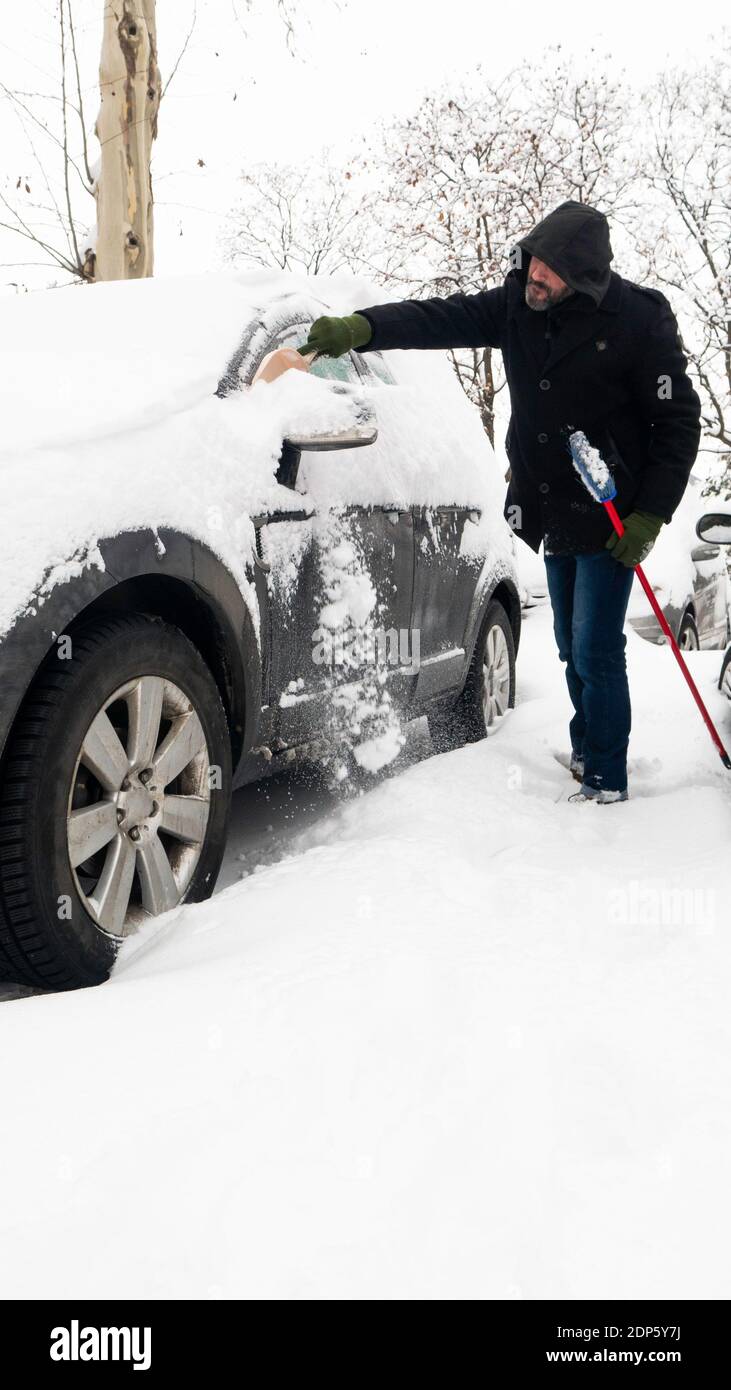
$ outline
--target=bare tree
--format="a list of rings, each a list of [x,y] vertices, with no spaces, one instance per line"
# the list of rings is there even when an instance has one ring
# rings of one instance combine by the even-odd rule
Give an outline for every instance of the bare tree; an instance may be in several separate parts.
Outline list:
[[[326,156],[297,164],[257,164],[242,174],[243,197],[234,214],[234,229],[225,233],[222,242],[225,258],[235,264],[261,265],[312,275],[337,272],[345,267],[355,271],[363,265],[370,226],[361,197],[356,191],[353,169],[335,167]]]
[[[387,243],[397,240],[408,252],[397,272],[383,276],[392,288],[416,296],[478,291],[498,282],[513,206],[509,193],[509,175],[520,141],[513,95],[520,77],[511,75],[498,84],[481,83],[479,96],[468,86],[427,96],[414,116],[387,131],[383,155],[376,153],[375,163],[384,166],[381,225],[385,227]],[[489,439],[494,440],[494,402],[499,388],[490,347],[450,354],[460,383],[478,408]]]
[[[33,173],[15,176],[13,191],[0,191],[1,227],[18,235],[26,245],[27,252],[65,275],[82,280],[90,278],[83,243],[81,205],[93,195],[94,181],[89,158],[86,121],[71,0],[59,0],[57,17],[60,72],[59,91],[44,92],[18,92],[0,81],[0,88],[24,133]],[[19,262],[24,266],[38,262]]]
[[[546,69],[538,75],[522,66],[494,83],[480,69],[463,85],[426,97],[415,116],[395,126],[386,135],[384,155],[376,151],[373,162],[384,165],[383,206],[379,219],[387,245],[395,238],[409,251],[401,272],[383,271],[383,280],[412,294],[473,293],[494,285],[508,272],[510,251],[521,234],[559,202],[569,198],[596,203],[621,215],[629,206],[632,168],[629,156],[629,122],[627,94],[600,71],[577,78],[558,52],[548,56]],[[489,440],[494,443],[496,398],[505,381],[490,347],[452,353],[453,364],[462,388],[478,408]]]
[[[21,237],[30,259],[11,263],[20,267],[47,266],[66,278],[84,281],[151,274],[153,262],[152,197],[149,166],[151,147],[156,134],[159,105],[177,72],[196,25],[196,0],[191,0],[191,21],[185,40],[163,87],[157,65],[154,0],[99,0],[103,18],[103,38],[100,71],[100,107],[96,126],[101,158],[92,160],[71,0],[56,0],[58,35],[58,80],[48,90],[20,91],[0,81],[0,94],[9,104],[26,137],[28,170],[7,176],[0,186],[0,228]],[[288,48],[294,52],[296,16],[300,10],[299,0],[277,0],[277,11],[283,25]],[[261,8],[264,0],[230,0],[234,19],[243,26],[245,13]],[[96,228],[89,229],[92,197],[96,199]]]
[[[651,123],[651,141],[648,180],[652,197],[637,227],[637,245],[646,265],[648,277],[669,290],[687,326],[683,345],[698,376],[702,395],[704,433],[709,451],[720,456],[722,463],[711,489],[731,494],[731,86],[728,79],[731,44],[727,34],[722,52],[711,61],[692,71],[675,71],[660,77],[645,101]]]
[[[142,278],[152,274],[154,249],[151,150],[156,135],[161,92],[157,53],[155,0],[106,0],[99,79],[101,103],[95,129],[101,151],[99,175],[93,186],[97,204],[97,235],[94,247],[87,250],[85,265],[90,279],[103,280]]]
[[[197,7],[193,0],[190,26],[181,50],[162,89],[156,60],[155,0],[102,2],[103,36],[100,75],[101,106],[95,132],[99,139],[100,157],[92,162],[73,11],[71,0],[58,0],[58,83],[55,91],[19,92],[0,82],[0,87],[25,135],[35,174],[17,177],[12,193],[0,191],[3,214],[0,226],[21,236],[40,260],[21,264],[46,264],[79,281],[152,273],[152,210],[149,179],[149,152],[156,131],[158,104],[176,73],[196,25]],[[98,228],[89,229],[92,198],[96,198]],[[40,183],[39,194],[31,186],[31,181]]]

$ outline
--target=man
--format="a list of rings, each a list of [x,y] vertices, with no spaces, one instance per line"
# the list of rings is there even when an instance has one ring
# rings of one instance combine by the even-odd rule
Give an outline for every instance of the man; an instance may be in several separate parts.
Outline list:
[[[688,378],[675,317],[661,292],[634,284],[609,269],[613,258],[606,216],[590,206],[567,200],[534,227],[512,252],[512,267],[501,286],[475,294],[374,305],[342,318],[324,317],[314,322],[304,352],[314,350],[335,357],[348,350],[429,349],[496,347],[503,355],[512,413],[505,443],[511,470],[504,515],[519,536],[536,551],[543,542],[556,639],[574,711],[570,726],[572,773],[582,785],[574,800],[604,803],[627,800],[627,753],[631,714],[625,659],[624,622],[635,565],[645,557],[681,500],[697,451],[700,434],[700,401]],[[604,509],[589,496],[572,465],[566,440],[573,429],[582,429],[612,470],[617,491],[615,503],[626,530],[619,540]]]

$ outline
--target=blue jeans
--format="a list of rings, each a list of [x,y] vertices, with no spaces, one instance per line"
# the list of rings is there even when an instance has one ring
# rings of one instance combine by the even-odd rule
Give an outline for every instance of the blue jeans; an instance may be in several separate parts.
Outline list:
[[[625,658],[624,621],[635,571],[617,562],[607,550],[576,556],[545,556],[548,586],[553,611],[555,636],[561,661],[566,663],[566,679],[574,713],[569,726],[572,749],[584,759],[584,785],[595,790],[627,790],[627,752],[631,723],[631,710]]]

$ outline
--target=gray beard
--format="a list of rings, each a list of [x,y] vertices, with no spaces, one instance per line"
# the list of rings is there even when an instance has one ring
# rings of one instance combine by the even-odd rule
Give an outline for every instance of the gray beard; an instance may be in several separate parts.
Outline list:
[[[540,296],[536,302],[532,302],[530,295],[532,288],[527,281],[525,289],[525,301],[528,307],[539,312],[546,311],[561,302],[574,292],[568,287],[560,291],[553,291],[548,289],[544,295]]]

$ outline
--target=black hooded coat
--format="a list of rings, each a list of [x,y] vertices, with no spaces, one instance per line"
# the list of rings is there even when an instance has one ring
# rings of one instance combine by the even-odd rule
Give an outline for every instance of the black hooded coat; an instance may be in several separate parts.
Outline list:
[[[505,442],[511,471],[504,515],[517,534],[537,551],[543,538],[547,554],[576,554],[602,550],[613,528],[603,507],[589,496],[572,465],[566,438],[573,429],[582,429],[602,454],[614,476],[619,515],[642,509],[669,521],[685,490],[700,439],[700,402],[688,376],[675,317],[663,293],[635,284],[610,270],[612,255],[606,216],[597,210],[569,200],[560,205],[518,243],[512,257],[513,267],[500,286],[480,293],[383,304],[356,310],[370,321],[373,336],[360,351],[497,347],[502,351],[511,405],[511,418]],[[548,311],[533,310],[525,303],[525,284],[532,254],[554,270],[575,292]]]

